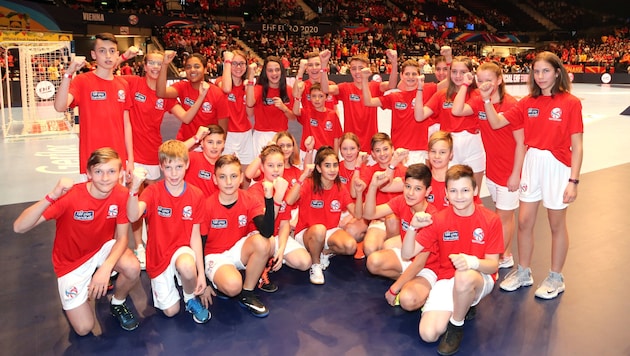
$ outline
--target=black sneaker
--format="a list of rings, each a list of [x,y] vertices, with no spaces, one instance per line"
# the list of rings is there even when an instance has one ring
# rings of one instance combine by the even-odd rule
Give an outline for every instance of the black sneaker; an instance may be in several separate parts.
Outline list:
[[[466,316],[465,317],[465,321],[469,321],[475,319],[477,313],[476,304],[475,306],[471,306],[467,312]]]
[[[253,315],[260,318],[266,317],[269,313],[269,311],[265,305],[260,301],[253,291],[249,291],[243,289],[238,297],[239,304],[246,309]]]
[[[126,303],[122,303],[124,304],[116,305],[110,304],[110,311],[113,316],[116,317],[119,322],[121,327],[125,330],[130,331],[135,329],[139,326],[139,322],[138,322],[133,314],[127,307]]]
[[[268,293],[273,293],[277,291],[278,290],[278,286],[274,284],[274,283],[270,281],[269,274],[271,271],[273,264],[273,258],[270,258],[259,280],[258,287],[261,290]]]
[[[455,326],[449,321],[447,328],[445,333],[443,334],[437,349],[437,353],[440,355],[447,356],[452,355],[458,352],[461,343],[463,338],[463,326]]]

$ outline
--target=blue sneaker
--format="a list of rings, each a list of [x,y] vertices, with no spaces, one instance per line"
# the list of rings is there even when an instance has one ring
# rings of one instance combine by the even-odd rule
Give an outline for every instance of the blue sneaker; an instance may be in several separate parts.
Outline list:
[[[210,313],[201,303],[197,298],[194,298],[189,300],[186,304],[186,311],[192,314],[194,322],[201,324],[209,321],[211,317]]]

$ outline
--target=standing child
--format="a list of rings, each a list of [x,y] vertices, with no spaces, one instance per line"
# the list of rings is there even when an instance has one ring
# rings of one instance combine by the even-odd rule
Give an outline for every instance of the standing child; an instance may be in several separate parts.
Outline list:
[[[374,219],[393,214],[400,220],[400,235],[386,241],[383,249],[370,254],[367,259],[366,266],[372,274],[383,276],[395,280],[384,296],[390,305],[400,304],[403,309],[410,311],[418,309],[424,304],[430,290],[437,280],[436,270],[437,264],[437,256],[427,251],[423,251],[410,259],[403,259],[401,255],[402,237],[406,232],[415,213],[423,211],[432,214],[437,212],[436,208],[426,201],[426,197],[431,191],[431,171],[426,165],[420,163],[410,165],[406,170],[404,183],[403,194],[397,196],[384,204],[376,205],[376,194],[379,180],[388,178],[382,173],[376,173],[370,183],[366,196],[363,212],[365,218]],[[356,197],[361,200],[361,193]],[[361,202],[357,202],[358,207]]]
[[[206,276],[221,293],[230,297],[237,297],[239,303],[256,317],[266,317],[270,312],[255,294],[254,290],[270,257],[274,254],[275,240],[270,238],[273,234],[274,216],[273,184],[266,184],[264,203],[240,188],[242,180],[241,162],[233,155],[223,155],[216,161],[214,180],[219,190],[205,200],[209,232],[204,251],[206,271]],[[245,270],[245,280],[241,275],[240,270]]]
[[[299,209],[299,214],[295,237],[310,253],[312,264],[310,271],[310,281],[314,284],[325,284],[323,272],[328,266],[331,254],[352,255],[356,250],[356,240],[344,230],[339,227],[340,217],[343,211],[347,210],[354,214],[355,206],[348,191],[342,187],[338,174],[339,168],[339,161],[336,152],[330,147],[323,146],[316,154],[314,166],[309,165],[297,182],[289,191],[286,198],[287,205],[298,203]],[[312,171],[312,178],[308,178]]]
[[[114,35],[110,33],[96,34],[91,55],[97,65],[96,69],[72,79],[74,73],[86,65],[85,58],[76,57],[69,65],[65,72],[55,100],[55,111],[62,112],[71,107],[78,107],[80,111],[79,156],[79,162],[86,162],[93,151],[102,147],[111,147],[121,156],[121,160],[126,167],[126,178],[130,178],[134,163],[132,129],[129,114],[131,106],[131,100],[128,83],[120,77],[114,75],[114,71],[119,62],[119,53],[117,47],[117,41]],[[85,167],[81,166],[80,171],[83,179],[87,179]]]
[[[476,96],[465,102],[466,89],[463,84],[454,100],[452,114],[458,116],[467,116],[472,115],[478,117],[483,143],[487,156],[486,183],[491,196],[495,204],[495,212],[500,216],[502,223],[505,249],[499,264],[499,268],[508,268],[514,265],[513,257],[510,248],[515,226],[515,214],[519,204],[519,194],[518,190],[525,149],[523,142],[523,129],[513,125],[509,125],[497,130],[493,130],[487,119],[485,104],[480,96]],[[494,107],[497,112],[504,112],[516,104],[516,100],[506,92],[502,69],[493,62],[485,62],[477,70],[477,84],[490,83],[493,89],[489,96]],[[472,83],[473,73],[467,73],[464,78],[464,83]]]
[[[122,328],[129,331],[137,328],[139,324],[125,302],[130,290],[139,281],[140,269],[138,261],[127,247],[129,225],[126,212],[128,190],[119,184],[122,164],[119,155],[110,148],[102,148],[93,152],[87,160],[86,171],[88,182],[73,185],[73,180],[63,177],[46,197],[26,209],[14,222],[14,232],[24,233],[48,220],[56,219],[57,223],[52,255],[53,268],[57,276],[58,288],[62,306],[73,329],[77,334],[84,336],[91,332],[95,325],[94,312],[87,299],[97,299],[106,295],[112,270],[119,272],[110,306],[111,313],[117,318]]]
[[[402,258],[410,258],[426,248],[435,250],[438,255],[439,263],[436,271],[438,280],[433,287],[423,308],[419,326],[420,337],[427,342],[435,342],[442,335],[437,351],[441,355],[451,355],[457,352],[463,338],[463,326],[465,319],[471,319],[480,300],[492,291],[497,275],[499,254],[503,252],[503,242],[500,218],[493,212],[474,202],[474,197],[478,192],[472,169],[464,165],[456,165],[448,169],[446,176],[447,195],[451,206],[433,215],[423,212],[415,213],[402,245]]]
[[[489,121],[493,128],[497,129],[510,123],[524,126],[524,143],[527,147],[520,182],[520,199],[517,236],[519,264],[500,284],[502,290],[511,291],[533,284],[530,267],[534,246],[534,230],[538,208],[541,201],[546,208],[552,238],[551,257],[551,268],[547,277],[535,292],[536,297],[544,299],[553,299],[565,290],[564,280],[561,272],[568,252],[569,240],[566,222],[567,206],[576,199],[583,154],[583,133],[582,106],[580,100],[570,93],[571,85],[568,74],[561,61],[556,55],[550,52],[541,52],[533,59],[533,68],[528,84],[531,94],[521,100],[511,109],[501,114],[496,111],[491,103],[490,96],[493,90],[492,83],[486,83],[482,86],[481,91]]]
[[[203,193],[197,187],[187,184],[184,177],[189,164],[187,147],[181,141],[169,140],[161,145],[158,152],[160,165],[165,180],[147,187],[139,198],[137,193],[146,176],[147,171],[141,168],[134,171],[130,195],[127,205],[127,212],[130,220],[135,221],[144,215],[147,222],[147,262],[146,271],[150,278],[154,299],[154,306],[163,311],[166,316],[171,317],[177,315],[180,309],[180,297],[175,282],[175,277],[182,286],[185,308],[197,323],[206,323],[211,317],[209,312],[196,296],[202,294],[207,286],[204,274],[200,225],[204,216]]]
[[[298,102],[293,108],[294,114],[298,117],[298,121],[302,126],[302,144],[301,149],[303,153],[301,156],[305,156],[307,152],[305,142],[311,136],[314,140],[314,149],[316,150],[323,146],[330,146],[337,152],[339,149],[339,139],[342,133],[341,125],[338,117],[335,111],[326,107],[326,95],[321,91],[321,87],[319,83],[315,83],[310,86],[309,93],[310,105],[301,108]],[[296,83],[295,91],[296,95],[295,101],[301,102],[302,94],[305,88],[304,82]]]

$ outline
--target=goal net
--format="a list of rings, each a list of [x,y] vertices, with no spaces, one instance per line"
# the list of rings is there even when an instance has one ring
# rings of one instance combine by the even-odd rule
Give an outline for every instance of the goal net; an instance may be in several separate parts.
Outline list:
[[[11,42],[0,42],[0,46],[4,49],[5,68],[8,68],[8,53],[11,52],[17,65],[19,58],[19,74],[14,72],[7,75],[1,88],[0,94],[3,105],[1,112],[4,137],[22,137],[36,135],[50,135],[71,133],[75,118],[68,112],[57,112],[54,108],[55,95],[58,91],[64,71],[70,59],[70,41],[13,41]],[[19,79],[19,92],[15,83],[16,79]],[[18,95],[21,100],[16,100]],[[21,103],[21,107],[17,103]]]

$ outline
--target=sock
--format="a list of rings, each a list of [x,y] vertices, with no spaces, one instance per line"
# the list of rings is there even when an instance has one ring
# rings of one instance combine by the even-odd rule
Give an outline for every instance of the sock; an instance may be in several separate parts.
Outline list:
[[[455,321],[451,315],[450,321],[449,319],[450,323],[451,323],[456,326],[463,326],[464,324],[464,320],[459,321]]]
[[[111,300],[111,304],[114,305],[122,305],[126,300],[126,298],[125,298],[121,300],[117,299],[114,295]]]
[[[195,297],[194,293],[186,293],[184,290],[183,295],[185,304],[186,303],[190,300],[194,298]]]
[[[561,273],[550,271],[549,274],[550,278],[554,280],[563,281],[563,277],[562,273]]]

